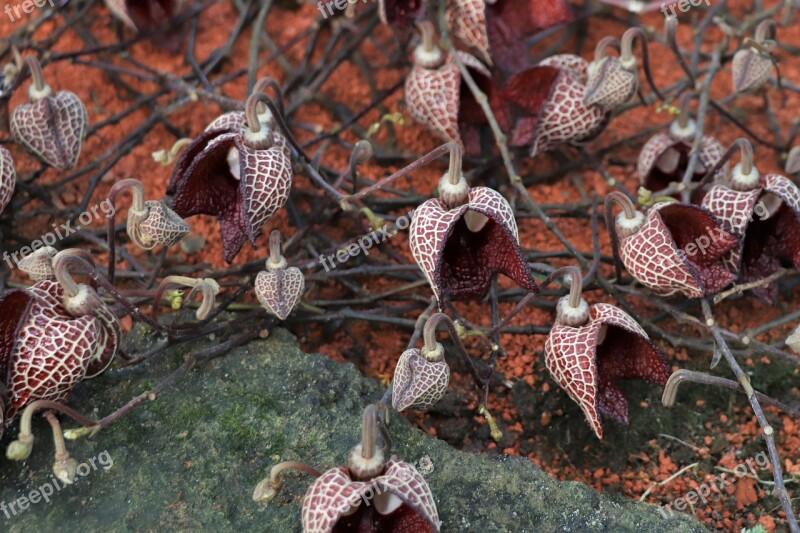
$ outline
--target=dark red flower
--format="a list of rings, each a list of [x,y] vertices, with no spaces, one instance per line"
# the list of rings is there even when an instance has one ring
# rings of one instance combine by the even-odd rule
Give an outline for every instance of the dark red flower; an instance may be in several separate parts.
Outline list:
[[[573,17],[572,9],[566,0],[549,0],[545,2],[537,0],[497,0],[493,2],[486,2],[485,15],[490,55],[495,66],[507,76],[528,69],[532,64],[525,40],[539,31],[558,24],[571,21]]]
[[[173,195],[172,209],[182,218],[200,214],[218,216],[220,223],[225,261],[231,263],[248,238],[254,247],[264,224],[288,200],[292,179],[292,168],[286,139],[261,117],[257,119],[258,124],[251,128],[243,113],[235,112],[219,117],[183,151],[177,161],[167,193]],[[258,94],[256,100],[250,99],[248,105],[255,107]]]
[[[581,299],[581,310],[586,319],[582,322],[568,324],[558,318],[545,343],[545,357],[546,365],[552,377],[582,409],[587,421],[600,439],[604,435],[599,413],[625,424],[629,421],[628,400],[617,382],[624,380],[638,379],[664,386],[669,378],[670,372],[663,356],[636,321],[617,307],[602,303],[586,306],[586,302]],[[559,304],[559,310],[570,304],[563,299]]]
[[[451,157],[451,169],[441,180],[439,186],[440,198],[430,199],[416,209],[409,231],[409,237],[412,254],[426,277],[440,305],[447,299],[481,298],[487,293],[494,273],[503,273],[528,291],[539,292],[531,273],[528,263],[519,245],[517,226],[510,206],[500,193],[485,187],[469,188],[463,176],[458,179],[450,177],[454,170]],[[454,175],[461,175],[459,163]]]
[[[180,42],[180,32],[173,31],[167,31],[172,18],[179,13],[185,4],[185,0],[104,0],[107,6],[111,12],[127,26],[136,32],[153,33],[155,42],[170,50],[177,50]]]
[[[565,142],[576,144],[587,142],[601,133],[609,121],[611,112],[598,105],[586,106],[585,101],[588,62],[577,56],[562,54],[545,59],[536,66],[515,75],[499,91],[500,99],[508,105],[507,118],[500,114],[497,119],[509,134],[509,145],[517,147],[531,147],[531,156],[548,151]]]
[[[740,238],[728,230],[723,223],[707,210],[697,206],[675,202],[659,203],[649,209],[645,215],[636,210],[630,200],[620,193],[611,193],[606,201],[607,224],[619,239],[618,252],[622,263],[634,278],[657,294],[667,296],[679,293],[690,298],[700,298],[717,292],[734,281],[737,276],[727,268],[722,259],[728,252],[739,245]],[[610,206],[612,202],[620,203],[624,210],[614,220],[610,219]]]
[[[405,30],[412,26],[425,12],[425,8],[426,4],[425,0],[379,0],[379,17],[383,23],[398,29]]]
[[[730,184],[719,184],[712,187],[702,201],[702,205],[726,223],[732,232],[744,235],[741,245],[728,252],[724,258],[731,270],[739,273],[739,283],[755,282],[770,276],[780,269],[782,262],[800,269],[800,189],[786,177],[776,174],[771,174],[760,177],[755,167],[751,169],[752,180],[742,173],[741,164],[734,168]],[[754,290],[759,297],[772,304],[778,296],[777,281],[766,287],[760,287]]]

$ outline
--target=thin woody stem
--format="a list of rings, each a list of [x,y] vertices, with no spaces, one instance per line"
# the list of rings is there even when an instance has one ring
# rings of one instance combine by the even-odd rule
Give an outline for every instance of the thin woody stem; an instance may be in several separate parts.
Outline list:
[[[717,344],[745,393],[762,430],[767,446],[773,468],[773,475],[775,483],[773,493],[777,495],[781,504],[792,533],[800,533],[800,528],[792,508],[791,500],[784,486],[781,461],[776,448],[774,436],[774,430],[766,418],[759,401],[746,373],[742,370],[729,348],[723,336],[718,329],[708,299],[701,299],[704,317]]]
[[[644,31],[639,27],[631,27],[623,35],[620,47],[620,60],[624,63],[629,63],[635,61],[632,51],[634,39],[638,37],[642,46],[642,62],[647,80],[652,90],[662,102],[665,100],[655,83],[650,66],[649,61],[648,38]]]
[[[690,118],[690,103],[695,94],[689,91],[681,95],[678,106],[680,112],[679,113],[677,120],[678,123],[681,128],[685,128],[688,126]]]
[[[115,251],[116,223],[116,202],[117,196],[127,190],[131,190],[132,200],[132,205],[129,211],[129,218],[132,216],[140,218],[145,211],[144,190],[142,183],[138,180],[132,178],[128,178],[116,182],[112,187],[107,197],[111,207],[111,215],[107,217],[107,240],[109,259],[108,258],[107,277],[108,281],[113,284],[115,280],[115,271],[116,255]]]
[[[636,211],[632,201],[625,195],[618,191],[613,191],[606,196],[604,207],[605,207],[605,221],[611,240],[611,244],[615,267],[615,274],[618,284],[622,279],[622,262],[619,253],[619,238],[616,228],[616,222],[613,213],[614,204],[622,208],[626,218],[631,219],[635,217]]]
[[[666,407],[673,407],[675,403],[678,390],[680,385],[685,381],[709,385],[719,386],[733,390],[744,391],[744,389],[740,383],[726,378],[711,375],[686,369],[680,369],[671,374],[664,388],[662,399],[662,404]],[[800,411],[755,390],[755,394],[759,401],[782,410],[792,416],[800,418]]]
[[[436,329],[442,321],[447,325],[451,338],[457,349],[467,363],[471,373],[480,389],[485,385],[488,380],[481,377],[459,336],[455,325],[450,317],[443,313],[435,313],[427,319],[423,328],[424,350],[430,351],[436,349]]]
[[[297,470],[318,478],[322,474],[310,466],[301,463],[292,461],[284,461],[272,467],[270,471],[270,475],[259,483],[254,490],[253,497],[254,501],[267,503],[273,499],[283,487],[283,483],[282,474],[287,470]]]

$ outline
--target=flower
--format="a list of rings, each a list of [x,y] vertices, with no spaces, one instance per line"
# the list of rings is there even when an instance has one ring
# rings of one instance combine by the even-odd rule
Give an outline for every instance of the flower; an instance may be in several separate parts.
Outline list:
[[[628,400],[618,384],[619,380],[638,379],[664,386],[671,374],[662,354],[635,320],[617,307],[602,303],[588,305],[581,295],[581,273],[576,267],[568,267],[555,273],[551,278],[567,270],[571,275],[571,295],[558,300],[556,321],[545,342],[545,363],[552,377],[582,409],[588,423],[598,437],[602,439],[603,429],[599,415],[603,414],[625,424],[629,421]]]
[[[199,214],[218,216],[222,233],[224,258],[228,263],[232,262],[248,239],[255,248],[256,239],[267,220],[285,204],[290,192],[292,180],[292,170],[286,138],[272,128],[268,113],[258,113],[257,106],[267,98],[262,94],[255,93],[248,99],[246,118],[240,113],[230,113],[217,118],[178,158],[167,193],[173,195],[172,209],[183,218]]]
[[[445,299],[466,299],[483,297],[488,291],[494,273],[499,272],[509,277],[528,291],[537,292],[538,288],[531,274],[530,269],[519,245],[518,231],[511,207],[499,193],[486,187],[470,188],[461,172],[461,152],[457,145],[452,144],[450,169],[441,179],[439,185],[440,198],[429,199],[416,210],[409,229],[411,252],[426,277],[441,307]]]
[[[256,278],[255,289],[258,300],[267,311],[281,320],[285,320],[298,304],[304,292],[305,282],[302,272],[296,267],[287,267],[287,262],[281,253],[281,240],[279,230],[274,230],[270,236],[270,256],[266,263],[267,270],[259,272]]]
[[[707,210],[697,206],[675,202],[659,203],[649,209],[645,215],[635,209],[630,199],[618,192],[611,192],[606,200],[606,223],[612,235],[612,244],[615,255],[619,254],[622,263],[635,279],[658,294],[665,296],[680,294],[690,298],[700,298],[717,292],[734,281],[737,275],[727,269],[722,260],[723,256],[739,244],[741,238],[727,230],[723,223]],[[611,210],[614,203],[624,208],[616,218],[612,220]]]

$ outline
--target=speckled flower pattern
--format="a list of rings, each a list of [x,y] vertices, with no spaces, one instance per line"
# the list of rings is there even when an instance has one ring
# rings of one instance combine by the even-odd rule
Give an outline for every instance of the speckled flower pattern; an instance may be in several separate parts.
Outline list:
[[[260,303],[268,312],[282,320],[286,319],[299,302],[304,290],[305,282],[302,272],[296,267],[264,271],[257,274],[255,285],[255,292]]]
[[[392,405],[396,411],[402,411],[406,409],[425,410],[436,404],[444,395],[448,387],[450,376],[450,369],[445,361],[428,361],[419,349],[408,349],[400,356],[395,371],[392,383]]]

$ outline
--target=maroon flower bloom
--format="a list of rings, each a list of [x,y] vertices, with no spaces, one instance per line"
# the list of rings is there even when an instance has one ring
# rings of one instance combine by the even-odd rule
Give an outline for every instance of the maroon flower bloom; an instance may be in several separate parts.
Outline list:
[[[405,88],[405,102],[413,118],[447,141],[462,142],[468,154],[480,154],[481,131],[486,129],[486,117],[467,86],[462,80],[458,66],[453,56],[447,55],[435,44],[433,26],[428,22],[419,24],[422,34],[422,43],[416,47],[414,54],[414,65],[406,79]],[[488,95],[492,104],[496,104],[496,96],[490,73],[482,63],[474,57],[456,50],[459,59],[467,68],[481,90]]]
[[[387,460],[390,450],[390,440],[382,422],[378,433],[375,405],[370,405],[364,410],[362,442],[351,449],[347,465],[331,469],[321,475],[311,468],[300,463],[284,462],[273,467],[269,477],[261,482],[254,491],[253,500],[261,502],[270,502],[282,488],[282,472],[287,469],[296,469],[318,477],[306,492],[302,505],[302,531],[324,533],[345,531],[399,533],[438,533],[440,525],[437,509],[427,482],[415,468],[393,456]]]
[[[509,107],[509,120],[498,117],[502,127],[509,133],[509,145],[517,147],[531,147],[531,156],[551,150],[563,143],[582,144],[598,136],[609,122],[611,112],[598,105],[586,106],[585,101],[588,63],[578,56],[562,54],[547,58],[534,67],[515,75],[500,90],[500,97]]]
[[[121,330],[117,319],[88,286],[76,284],[68,277],[60,281],[44,280],[27,289],[10,290],[0,296],[0,373],[7,392],[5,403],[5,422],[10,423],[25,406],[36,400],[44,399],[60,402],[67,400],[73,388],[78,382],[98,375],[108,367],[117,351]],[[58,272],[63,269],[72,252],[63,251],[55,259],[55,271],[60,278],[64,275]]]
[[[266,99],[263,94],[255,93],[248,99],[246,117],[241,113],[229,113],[216,119],[178,158],[167,193],[174,195],[172,209],[183,219],[200,213],[219,217],[222,235],[224,259],[231,263],[247,240],[256,248],[256,238],[270,217],[285,204],[291,188],[292,170],[286,139],[274,129],[270,112],[259,113],[256,107]]]
[[[530,54],[525,43],[527,38],[542,30],[555,25],[571,21],[574,15],[567,0],[552,0],[545,2],[534,0],[497,0],[493,2],[486,2],[485,13],[489,51],[494,64],[507,76],[524,70],[531,66]]]
[[[649,339],[646,333],[633,318],[615,306],[602,303],[590,305],[581,297],[581,273],[576,267],[568,267],[555,273],[551,278],[567,270],[571,276],[571,294],[558,301],[556,321],[545,343],[545,357],[546,365],[552,377],[582,409],[588,423],[598,437],[602,439],[603,428],[598,414],[613,418],[626,425],[629,420],[628,400],[618,384],[621,380],[638,379],[664,386],[669,378],[670,372],[663,355]]]
[[[162,45],[169,50],[177,50],[180,44],[180,33],[170,29],[171,20],[182,10],[185,0],[105,0],[106,5],[114,16],[121,20],[124,24],[136,32],[147,33],[152,33],[156,44]]]
[[[16,184],[16,173],[13,160],[10,152],[0,145],[0,215],[9,203],[13,195]]]
[[[672,183],[681,182],[689,163],[691,150],[696,131],[696,124],[689,116],[688,104],[689,98],[683,97],[680,104],[681,114],[671,125],[668,133],[661,133],[649,139],[640,153],[637,165],[637,172],[641,186],[651,191],[656,192],[665,189]],[[701,143],[698,162],[691,181],[697,182],[720,161],[725,150],[721,144],[713,137],[704,135]],[[729,165],[727,164],[715,173],[716,179],[725,179],[730,173]]]
[[[491,189],[483,187],[470,188],[461,172],[461,153],[457,145],[452,145],[450,169],[439,182],[440,198],[429,199],[416,210],[410,226],[410,245],[413,256],[422,270],[441,306],[446,298],[455,299],[482,298],[488,291],[494,272],[503,273],[528,291],[538,292],[538,288],[530,273],[530,269],[519,245],[517,226],[510,205],[500,194]]]
[[[732,271],[739,272],[739,283],[755,282],[768,277],[778,271],[782,262],[800,269],[800,189],[786,177],[776,174],[761,176],[756,168],[752,166],[752,149],[747,141],[743,139],[739,143],[746,143],[742,162],[735,166],[729,183],[714,185],[703,199],[702,205],[726,223],[730,231],[744,236],[742,243],[727,253],[723,259]],[[777,281],[767,286],[753,289],[759,297],[770,303],[774,303],[778,294]]]
[[[415,21],[419,20],[424,13],[426,4],[425,0],[379,0],[379,16],[382,23],[398,29],[404,30],[413,25]]]
[[[717,292],[735,280],[735,274],[728,270],[722,260],[724,255],[739,245],[739,237],[729,232],[720,220],[707,210],[697,206],[671,202],[657,204],[649,209],[646,215],[636,210],[630,199],[618,192],[613,192],[606,198],[606,222],[611,234],[614,253],[635,279],[658,294],[667,296],[679,293],[690,298],[700,298]],[[624,209],[614,220],[611,210],[615,202]]]
[[[309,487],[303,500],[302,511],[302,522],[304,531],[330,532],[335,531],[378,531],[390,533],[400,533],[410,531],[422,533],[432,533],[440,531],[438,513],[428,484],[416,469],[393,456],[387,460],[388,446],[385,439],[381,444],[376,428],[374,405],[365,409],[362,442],[353,448],[348,459],[348,465],[334,468],[324,473]],[[373,493],[372,501],[365,505]]]

